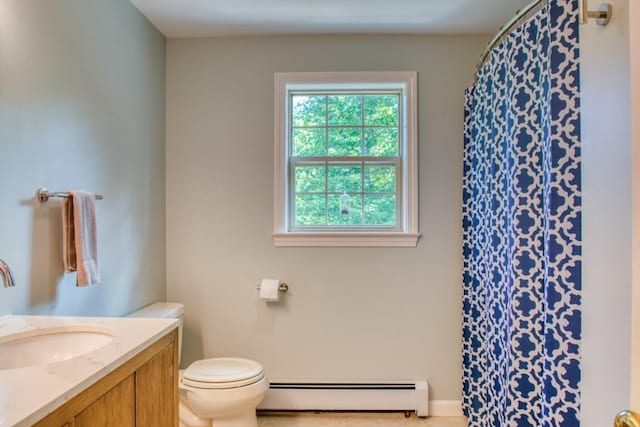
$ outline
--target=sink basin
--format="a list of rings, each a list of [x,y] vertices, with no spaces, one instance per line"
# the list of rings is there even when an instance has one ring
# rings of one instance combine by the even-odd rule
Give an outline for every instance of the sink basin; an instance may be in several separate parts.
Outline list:
[[[89,353],[106,345],[113,340],[113,335],[105,328],[97,326],[88,326],[84,325],[79,327],[70,326],[40,329],[6,336],[0,340],[0,370],[15,369],[41,365],[45,365],[74,358]]]

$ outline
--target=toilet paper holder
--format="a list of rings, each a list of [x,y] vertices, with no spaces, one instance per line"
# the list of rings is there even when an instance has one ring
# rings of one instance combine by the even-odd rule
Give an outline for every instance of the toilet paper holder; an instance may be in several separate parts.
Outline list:
[[[279,286],[279,291],[282,292],[287,292],[289,289],[289,285],[286,283],[281,283]],[[257,286],[257,288],[255,289],[260,290],[261,288],[261,286]]]

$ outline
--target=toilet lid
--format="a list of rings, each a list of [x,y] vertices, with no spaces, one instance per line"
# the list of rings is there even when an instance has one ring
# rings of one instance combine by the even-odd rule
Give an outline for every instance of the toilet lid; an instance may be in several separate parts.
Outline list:
[[[197,361],[191,364],[183,373],[183,383],[194,387],[203,388],[233,388],[248,385],[256,382],[263,378],[264,374],[262,365],[252,360],[236,358],[211,358]]]

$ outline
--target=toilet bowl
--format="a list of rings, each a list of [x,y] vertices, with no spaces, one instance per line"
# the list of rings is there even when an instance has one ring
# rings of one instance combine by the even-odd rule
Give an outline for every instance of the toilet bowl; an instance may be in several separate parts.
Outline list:
[[[195,361],[185,369],[180,371],[179,382],[179,415],[180,427],[257,427],[256,408],[263,399],[268,388],[268,383],[262,365],[252,360],[237,358],[213,358]],[[180,320],[179,335],[181,337],[184,308],[182,304],[170,303],[156,303],[130,314],[130,317],[176,318]]]
[[[215,427],[257,427],[255,409],[262,400],[268,388],[267,380],[261,365],[253,360],[231,358],[215,358],[196,361],[180,374],[179,386],[181,395],[193,412],[201,418],[213,420]]]

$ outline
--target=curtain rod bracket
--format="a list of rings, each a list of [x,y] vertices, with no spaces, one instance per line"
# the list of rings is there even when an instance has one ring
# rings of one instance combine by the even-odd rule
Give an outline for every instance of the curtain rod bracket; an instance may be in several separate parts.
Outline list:
[[[590,11],[588,8],[587,0],[581,0],[580,5],[580,23],[585,24],[592,18],[596,19],[596,22],[598,25],[605,26],[610,22],[612,14],[612,6],[608,3],[604,3],[600,4],[598,11]]]

